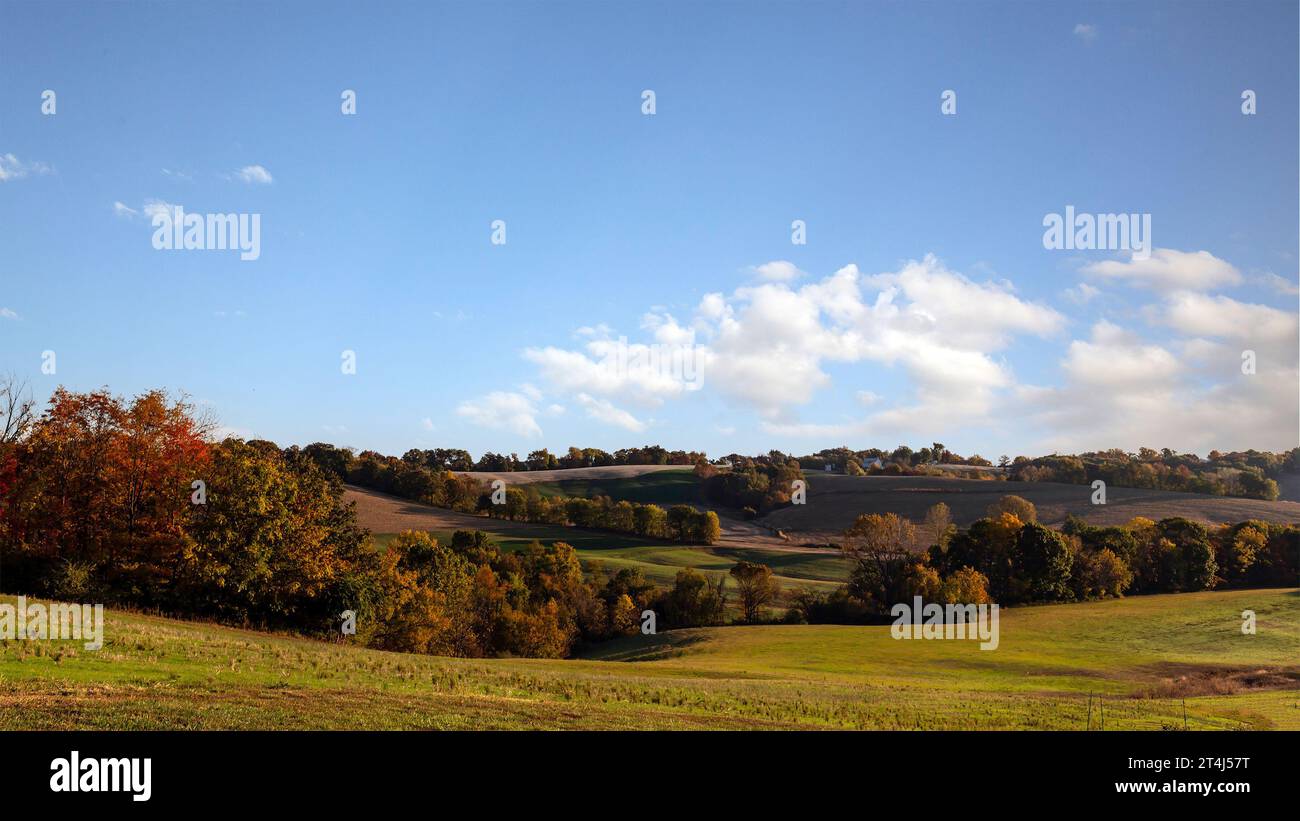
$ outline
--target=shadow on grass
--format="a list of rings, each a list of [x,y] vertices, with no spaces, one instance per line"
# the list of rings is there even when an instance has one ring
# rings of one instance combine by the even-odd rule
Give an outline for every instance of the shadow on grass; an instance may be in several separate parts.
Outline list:
[[[659,661],[683,656],[691,646],[708,643],[710,637],[704,632],[693,630],[676,630],[649,636],[639,635],[608,641],[588,648],[580,654],[580,658],[588,660],[634,662]]]

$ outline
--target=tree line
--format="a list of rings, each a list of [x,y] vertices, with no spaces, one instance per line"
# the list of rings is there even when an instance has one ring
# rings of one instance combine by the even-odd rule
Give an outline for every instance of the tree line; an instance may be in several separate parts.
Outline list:
[[[355,640],[379,648],[467,656],[566,656],[578,645],[638,632],[645,610],[654,610],[658,629],[720,624],[725,610],[724,577],[708,578],[693,570],[680,571],[671,589],[661,590],[633,570],[585,578],[574,548],[562,541],[505,553],[481,531],[457,531],[447,546],[426,533],[403,532],[379,550],[344,499],[344,463],[329,446],[281,448],[266,440],[212,439],[214,425],[190,404],[155,390],[127,400],[103,390],[80,393],[58,389],[38,416],[32,402],[0,384],[0,575],[6,590],[66,600],[100,602],[150,611],[323,636],[341,636],[345,610],[354,615]],[[450,503],[470,508],[480,500],[478,484],[447,473],[440,475]],[[694,539],[699,518],[671,509],[662,515],[664,533]],[[565,517],[586,520],[564,499]],[[626,509],[611,504],[608,515],[621,516]]]
[[[801,592],[795,595],[791,620],[855,623],[876,620],[886,615],[893,604],[920,596],[928,602],[974,604],[993,602],[1008,604],[1081,601],[1150,593],[1186,592],[1224,587],[1289,586],[1300,580],[1300,527],[1252,520],[1212,528],[1177,516],[1156,521],[1139,517],[1121,526],[1093,526],[1071,516],[1059,533],[1038,523],[1033,504],[1012,494],[989,506],[988,515],[962,531],[953,525],[946,504],[931,506],[921,527],[891,513],[861,515],[845,533],[841,549],[853,562],[848,584],[832,593]]]
[[[366,450],[354,457],[350,451],[320,442],[305,447],[302,452],[346,482],[439,507],[515,521],[606,530],[643,537],[697,544],[714,544],[722,535],[717,514],[681,504],[665,508],[655,504],[613,500],[604,495],[592,498],[541,495],[533,486],[507,487],[496,503],[492,486],[469,475],[454,473],[427,457],[428,451],[409,450],[401,459]]]
[[[1002,478],[1011,480],[1089,484],[1099,479],[1114,487],[1146,488],[1273,501],[1280,497],[1276,478],[1283,472],[1300,472],[1300,447],[1281,453],[1253,450],[1230,452],[1211,451],[1204,459],[1195,454],[1143,447],[1132,453],[1117,448],[1074,455],[1054,454],[1033,458],[1027,456],[999,457],[996,465],[1003,471],[970,474],[971,478]],[[963,458],[939,443],[915,450],[903,444],[891,451],[874,448],[856,451],[843,446],[796,458],[805,470],[819,470],[829,465],[833,470],[850,475],[943,475],[943,465],[993,467],[993,463],[977,454]]]
[[[453,471],[510,472],[536,471],[621,465],[692,465],[705,456],[702,452],[675,450],[668,450],[656,444],[637,448],[626,448],[610,453],[598,448],[580,448],[571,446],[564,454],[553,454],[546,448],[534,450],[522,459],[516,454],[485,453],[475,461],[467,450],[455,449],[413,450],[402,457],[421,458],[429,466]]]
[[[1089,484],[1099,479],[1112,486],[1155,489],[1274,501],[1280,496],[1276,478],[1281,472],[1300,472],[1300,447],[1285,453],[1254,451],[1226,453],[1212,451],[1205,460],[1193,454],[1178,454],[1168,448],[1158,452],[1149,448],[1141,448],[1135,455],[1118,449],[1074,455],[1054,455],[1032,459],[1018,456],[1011,465],[1010,478],[1020,481],[1043,481],[1079,484]]]
[[[522,488],[505,488],[503,503],[492,503],[490,492],[480,496],[478,510],[492,517],[513,521],[608,530],[648,538],[665,539],[684,543],[710,545],[717,542],[721,534],[720,520],[714,511],[700,511],[687,504],[672,505],[666,509],[656,504],[621,500],[616,502],[604,494],[591,498],[558,496],[548,497],[542,495],[533,487],[526,485]]]

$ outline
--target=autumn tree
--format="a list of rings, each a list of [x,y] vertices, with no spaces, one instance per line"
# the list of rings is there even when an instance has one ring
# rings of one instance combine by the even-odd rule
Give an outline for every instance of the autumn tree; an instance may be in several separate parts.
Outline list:
[[[193,541],[172,568],[179,594],[197,610],[224,618],[273,623],[294,623],[323,630],[335,621],[333,589],[363,552],[364,535],[356,525],[353,507],[343,501],[343,486],[331,481],[311,459],[283,460],[278,451],[259,448],[255,443],[229,438],[212,448],[212,463],[205,473],[207,503],[190,507],[187,531]]]
[[[105,593],[130,590],[136,603],[155,606],[186,543],[185,520],[191,506],[192,482],[200,477],[208,458],[208,423],[182,399],[170,400],[160,390],[143,394],[128,403],[104,390],[78,394],[57,388],[42,416],[26,425],[26,435],[4,448],[16,466],[3,503],[3,529],[14,548],[2,557],[11,580],[29,589],[49,592],[58,575],[72,567],[88,574]]]
[[[970,567],[964,567],[946,576],[941,586],[940,599],[947,604],[986,604],[992,601],[988,591],[988,579],[982,574]]]
[[[751,623],[757,621],[763,609],[779,598],[781,590],[779,582],[774,578],[771,568],[764,564],[741,561],[731,568],[729,575],[736,580],[737,590],[745,621]]]
[[[912,550],[916,539],[914,527],[909,521],[893,513],[877,514],[861,514],[844,534],[842,552],[854,562],[849,585],[850,593],[880,612],[884,612],[902,597],[901,584],[904,571],[913,558]]]
[[[953,534],[955,527],[952,522],[951,511],[945,503],[939,502],[929,508],[926,512],[924,520],[924,527],[929,536],[931,544],[937,546],[941,551],[946,550],[947,545]]]
[[[1037,516],[1036,507],[1029,501],[1017,495],[1010,494],[1001,497],[987,508],[986,515],[990,518],[997,519],[1002,513],[1009,513],[1015,516],[1023,523],[1037,522]]]

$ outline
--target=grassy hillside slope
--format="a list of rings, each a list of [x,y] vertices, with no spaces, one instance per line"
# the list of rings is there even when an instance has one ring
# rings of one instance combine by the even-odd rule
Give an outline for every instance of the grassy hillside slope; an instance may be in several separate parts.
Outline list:
[[[564,541],[574,546],[586,567],[598,561],[609,571],[638,566],[646,577],[661,585],[671,586],[678,570],[688,567],[725,573],[741,559],[771,565],[784,586],[832,587],[846,579],[849,565],[837,552],[800,550],[769,539],[770,545],[728,541],[712,547],[693,546],[596,530],[516,522],[458,513],[364,489],[349,487],[347,497],[356,502],[359,523],[373,532],[381,546],[396,533],[407,529],[429,531],[446,544],[456,529],[477,529],[489,533],[504,549],[518,549],[534,539],[545,542]]]
[[[1084,729],[1090,693],[1105,696],[1106,729],[1182,728],[1184,698],[1190,729],[1300,728],[1300,590],[1260,590],[1139,597],[1116,601],[1008,610],[1002,614],[1000,649],[982,652],[974,642],[892,640],[887,626],[758,626],[679,631],[603,644],[581,660],[470,660],[412,656],[110,610],[104,649],[88,653],[77,643],[11,641],[0,643],[0,729],[41,728],[857,728]],[[1258,613],[1258,636],[1242,636],[1240,614],[1246,608]],[[1093,701],[1094,730],[1102,707]]]

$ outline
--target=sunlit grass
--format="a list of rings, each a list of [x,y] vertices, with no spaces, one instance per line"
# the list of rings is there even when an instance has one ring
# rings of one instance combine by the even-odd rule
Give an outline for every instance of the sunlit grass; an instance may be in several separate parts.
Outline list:
[[[1300,728],[1300,590],[1263,590],[1184,594],[1002,611],[1000,649],[982,652],[976,642],[891,640],[887,626],[764,626],[675,631],[603,644],[576,660],[456,659],[416,656],[108,610],[104,649],[91,653],[75,642],[0,641],[0,728],[710,728],[1081,729],[1105,716],[1106,730],[1183,728],[1184,699],[1190,729]],[[1241,610],[1258,614],[1258,634],[1241,635]]]

